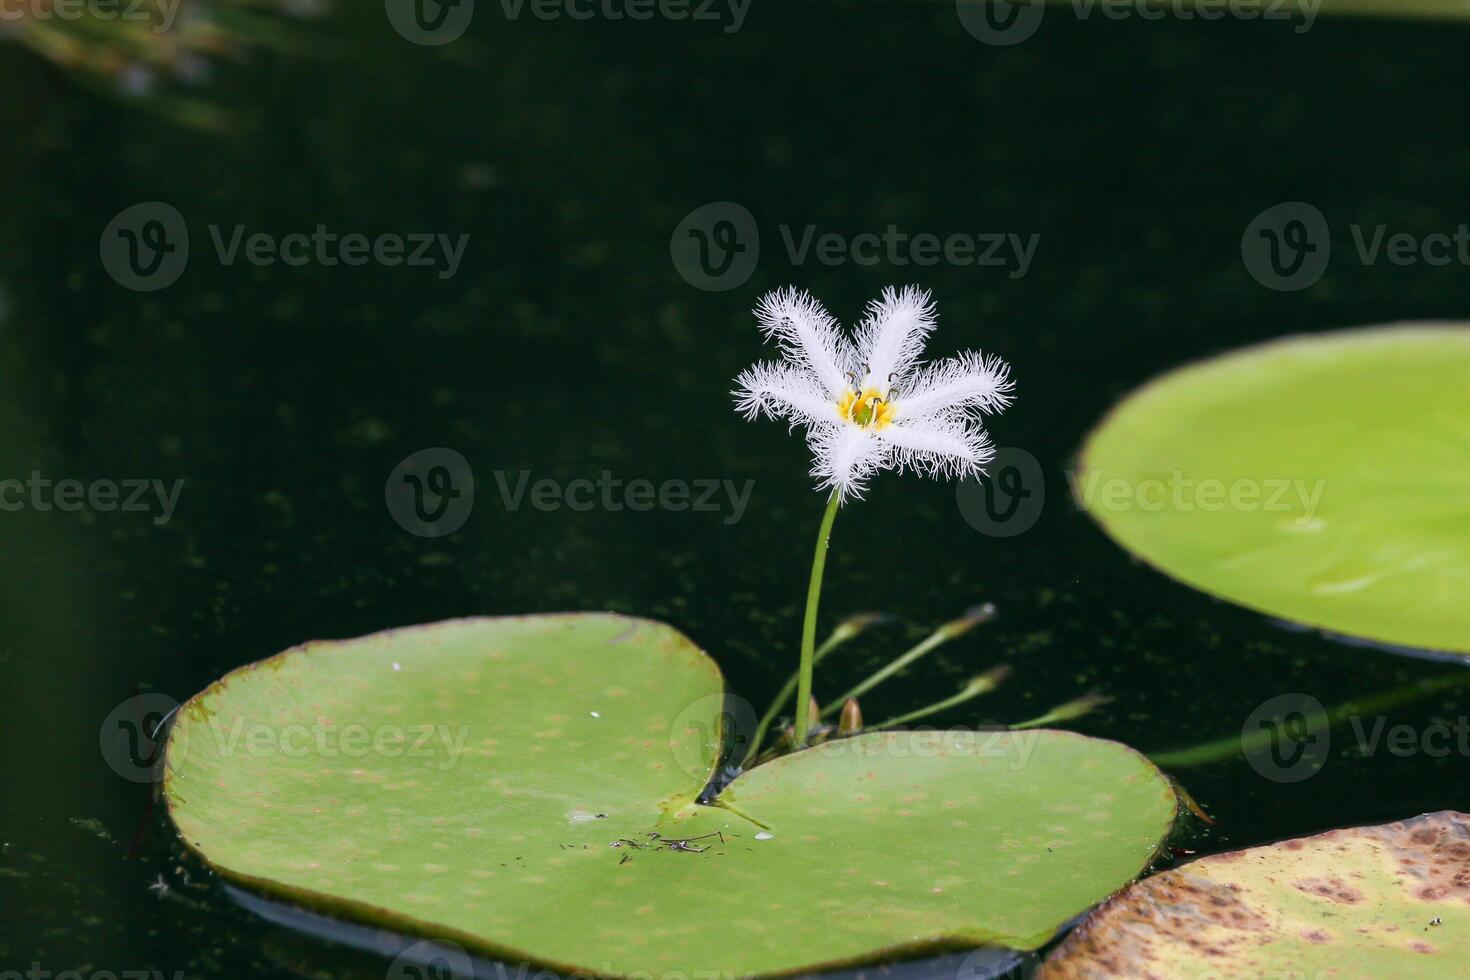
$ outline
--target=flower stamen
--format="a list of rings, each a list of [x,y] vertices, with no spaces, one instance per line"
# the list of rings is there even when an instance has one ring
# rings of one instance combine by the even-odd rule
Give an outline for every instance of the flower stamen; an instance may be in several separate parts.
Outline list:
[[[852,389],[847,390],[837,404],[838,415],[844,420],[865,429],[881,430],[891,422],[894,414],[894,405],[882,392],[872,387],[867,387],[860,393]]]

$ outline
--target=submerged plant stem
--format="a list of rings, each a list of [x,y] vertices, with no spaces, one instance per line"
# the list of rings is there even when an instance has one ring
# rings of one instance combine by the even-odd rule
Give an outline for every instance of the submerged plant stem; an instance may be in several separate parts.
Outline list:
[[[1081,697],[1057,706],[1040,716],[1009,726],[1013,730],[1019,730],[1042,727],[1075,720],[1084,716],[1098,707],[1111,702],[1112,698],[1095,691]]]
[[[1329,728],[1355,715],[1371,715],[1470,683],[1470,670],[1461,669],[1444,676],[1419,681],[1307,715],[1305,724],[1314,729],[1320,726]],[[1149,754],[1149,758],[1157,765],[1172,769],[1191,768],[1263,750],[1268,747],[1273,733],[1269,726],[1263,725],[1254,731],[1230,736],[1208,743],[1187,748]]]
[[[770,830],[769,825],[762,822],[747,814],[731,803],[717,798],[710,805],[724,809],[764,830]]]
[[[759,752],[767,732],[781,710],[791,698],[797,687],[800,675],[799,668],[792,672],[760,720],[751,741],[749,749],[741,764],[746,767]],[[813,657],[813,666],[820,664],[827,655],[843,643],[857,635],[861,629],[845,629],[839,626],[822,644],[815,649]]]
[[[821,716],[825,717],[837,710],[850,698],[859,698],[870,690],[944,643],[956,638],[975,626],[994,618],[996,608],[991,604],[987,603],[969,610],[964,616],[943,625],[928,637],[821,709]]]
[[[869,731],[892,728],[903,725],[959,705],[974,698],[992,692],[1010,672],[1009,667],[1003,666],[992,670],[970,682],[958,693],[950,697],[868,727]]]
[[[794,738],[794,748],[798,750],[805,747],[812,718],[807,709],[812,693],[812,676],[814,664],[816,622],[822,582],[831,529],[841,502],[840,494],[834,490],[829,499],[818,533],[809,584],[803,627],[796,703],[797,707]]]

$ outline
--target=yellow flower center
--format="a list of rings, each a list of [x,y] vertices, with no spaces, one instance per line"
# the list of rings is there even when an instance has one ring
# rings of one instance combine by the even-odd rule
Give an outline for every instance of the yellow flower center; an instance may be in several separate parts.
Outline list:
[[[869,386],[859,393],[849,388],[837,405],[838,413],[840,417],[861,427],[880,430],[891,423],[894,412],[893,404],[876,389]]]

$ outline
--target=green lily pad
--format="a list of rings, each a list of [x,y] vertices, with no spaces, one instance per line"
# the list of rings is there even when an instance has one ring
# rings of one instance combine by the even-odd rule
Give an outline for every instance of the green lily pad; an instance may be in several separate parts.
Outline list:
[[[1461,654],[1470,648],[1470,450],[1470,329],[1459,326],[1401,326],[1355,330],[1289,339],[1239,351],[1168,373],[1133,393],[1106,418],[1085,443],[1073,489],[1080,503],[1121,546],[1177,579],[1212,595],[1291,621],[1387,644]]]
[[[1056,731],[875,733],[824,744],[744,773],[721,793],[718,807],[695,803],[719,759],[722,683],[713,661],[668,625],[611,615],[576,615],[462,620],[304,646],[235,672],[186,703],[170,736],[164,787],[171,815],[187,844],[225,876],[317,909],[459,944],[492,956],[596,974],[678,970],[740,975],[792,972],[910,952],[993,943],[1032,949],[1053,937],[1059,925],[1125,885],[1152,859],[1176,812],[1174,792],[1147,759],[1119,744]]]
[[[1139,882],[1093,913],[1049,958],[1037,980],[1089,980],[1102,976],[1159,977],[1356,977],[1380,979],[1466,976],[1470,958],[1470,815],[1442,811],[1386,825],[1337,830],[1311,837],[1206,857]]]

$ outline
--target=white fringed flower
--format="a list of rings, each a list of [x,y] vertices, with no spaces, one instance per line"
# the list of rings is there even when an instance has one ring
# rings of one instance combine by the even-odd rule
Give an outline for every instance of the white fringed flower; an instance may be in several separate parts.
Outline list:
[[[908,469],[941,479],[980,474],[995,452],[981,424],[982,414],[1001,410],[1010,402],[1013,385],[1003,360],[973,352],[925,365],[918,361],[937,319],[929,293],[912,286],[897,291],[890,287],[869,308],[852,341],[811,294],[790,287],[767,294],[754,310],[763,334],[778,343],[783,359],[755,365],[736,378],[736,408],[749,419],[762,413],[805,427],[814,456],[813,474],[822,489],[834,489],[841,499],[861,497],[872,475],[887,468]]]

